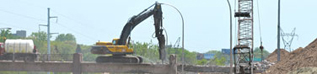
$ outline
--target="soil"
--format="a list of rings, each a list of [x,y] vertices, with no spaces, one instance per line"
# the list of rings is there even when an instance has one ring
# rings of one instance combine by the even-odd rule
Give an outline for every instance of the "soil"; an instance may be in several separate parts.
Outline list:
[[[285,56],[287,57],[283,57],[282,56],[281,61],[272,66],[268,69],[266,71],[267,74],[285,74],[296,71],[301,70],[303,70],[300,68],[307,67],[317,67],[317,39],[316,39],[304,48],[299,48],[295,50],[288,55]],[[272,54],[274,54],[273,52]]]
[[[277,49],[267,57],[266,60],[270,62],[276,62],[277,60],[277,51],[278,53]],[[280,49],[280,60],[284,60],[284,58],[288,57],[290,53],[284,49]]]

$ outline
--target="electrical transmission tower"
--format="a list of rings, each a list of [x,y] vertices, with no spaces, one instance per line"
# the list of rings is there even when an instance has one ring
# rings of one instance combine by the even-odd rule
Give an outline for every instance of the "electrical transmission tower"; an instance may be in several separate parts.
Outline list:
[[[235,16],[238,20],[238,36],[237,34],[238,44],[233,48],[234,56],[234,73],[237,74],[253,74],[253,67],[252,63],[253,53],[253,0],[238,0],[237,4],[238,6],[238,12],[235,12]]]
[[[285,51],[286,50],[289,50],[290,53],[292,50],[291,45],[294,38],[296,36],[298,37],[297,33],[296,35],[295,33],[296,28],[294,28],[291,33],[285,33],[281,28],[281,34],[284,46]]]

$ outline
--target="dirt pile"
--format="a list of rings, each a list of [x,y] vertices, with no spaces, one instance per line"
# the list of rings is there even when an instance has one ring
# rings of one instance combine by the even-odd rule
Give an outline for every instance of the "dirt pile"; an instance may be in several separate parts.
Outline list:
[[[267,57],[266,60],[270,62],[276,62],[277,60],[277,51],[278,53],[277,49]],[[289,56],[289,52],[284,49],[280,49],[280,57],[281,59],[279,60],[283,60],[283,58],[285,58]]]
[[[309,44],[309,45],[304,48],[300,48],[292,52],[288,55],[289,56],[281,59],[284,59],[274,65],[268,69],[266,71],[267,74],[284,74],[288,73],[292,71],[295,71],[300,68],[305,67],[317,67],[317,39],[314,40],[314,41]]]
[[[304,48],[300,47],[290,53],[292,55],[301,53]]]

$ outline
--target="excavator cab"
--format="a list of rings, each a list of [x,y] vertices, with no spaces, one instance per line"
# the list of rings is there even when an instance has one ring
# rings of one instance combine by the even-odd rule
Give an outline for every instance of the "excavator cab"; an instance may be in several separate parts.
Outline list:
[[[118,41],[121,39],[116,38],[118,39],[113,39],[112,44],[114,45],[118,45]]]

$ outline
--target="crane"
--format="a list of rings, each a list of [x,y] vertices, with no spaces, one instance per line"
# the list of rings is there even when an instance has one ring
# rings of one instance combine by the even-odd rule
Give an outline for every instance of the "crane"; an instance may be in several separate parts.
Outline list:
[[[233,54],[234,64],[234,73],[237,74],[252,74],[254,69],[252,64],[253,56],[253,0],[238,0],[237,4],[238,6],[238,12],[235,12],[235,16],[238,20],[238,26],[237,45],[233,48],[234,56]]]

